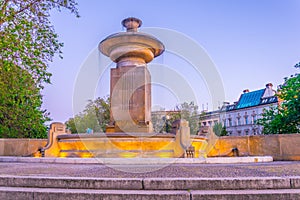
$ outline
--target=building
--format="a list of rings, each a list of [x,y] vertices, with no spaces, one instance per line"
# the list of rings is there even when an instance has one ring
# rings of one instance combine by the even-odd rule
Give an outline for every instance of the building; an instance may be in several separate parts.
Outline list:
[[[214,126],[215,125],[220,122],[220,110],[215,110],[217,111],[212,111],[208,112],[204,111],[200,114],[199,119],[200,121],[199,126],[200,124],[199,131],[198,135],[204,135],[209,132],[208,131],[209,128]]]
[[[224,103],[220,110],[210,112],[206,112],[200,119],[201,128],[200,129],[200,134],[206,132],[208,127],[211,127],[218,122],[221,122],[224,127],[225,125],[228,135],[236,136],[253,135],[257,135],[262,133],[262,127],[256,124],[257,119],[261,118],[263,111],[271,106],[278,106],[278,100],[276,96],[275,97],[276,91],[272,87],[274,86],[269,82],[264,89],[257,90],[250,92],[248,89],[243,91],[238,101],[233,103],[234,104]]]
[[[180,111],[171,111],[159,110],[157,111],[152,111],[151,114],[152,121],[153,127],[153,131],[157,133],[162,133],[171,132],[173,119],[172,118],[177,115],[180,116]]]

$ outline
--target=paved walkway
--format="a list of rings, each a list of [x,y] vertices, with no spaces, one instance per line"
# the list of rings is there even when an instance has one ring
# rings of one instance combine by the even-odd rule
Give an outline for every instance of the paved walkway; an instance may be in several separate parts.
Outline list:
[[[47,163],[31,163],[9,162],[0,162],[0,175],[39,176],[55,177],[59,176],[64,177],[98,177],[121,178],[136,178],[159,177],[201,177],[205,178],[240,177],[273,177],[300,176],[300,161],[294,161],[292,162],[281,162],[259,163],[237,164],[182,164],[160,165],[139,165],[109,166],[101,164],[69,164]]]

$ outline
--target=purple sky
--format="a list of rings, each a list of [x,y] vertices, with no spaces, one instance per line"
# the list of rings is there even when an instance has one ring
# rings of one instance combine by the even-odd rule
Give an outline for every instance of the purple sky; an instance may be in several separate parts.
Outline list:
[[[52,120],[64,122],[74,114],[72,108],[74,85],[78,74],[85,60],[93,49],[97,47],[100,41],[109,35],[124,30],[120,23],[122,19],[131,16],[140,18],[143,22],[143,27],[160,27],[177,31],[195,40],[207,53],[213,61],[221,76],[225,90],[226,100],[231,102],[236,101],[243,90],[247,88],[253,90],[264,88],[266,83],[271,82],[276,86],[282,82],[284,77],[294,74],[296,70],[292,67],[300,60],[300,28],[299,24],[300,18],[300,0],[294,0],[228,0],[224,1],[214,0],[174,1],[162,0],[143,1],[139,0],[133,1],[122,1],[112,0],[108,1],[90,0],[78,0],[81,18],[77,18],[67,12],[52,12],[52,21],[56,31],[65,45],[63,49],[64,59],[56,59],[50,65],[49,71],[53,73],[52,84],[47,86],[43,92],[44,98],[44,107],[50,112]],[[164,89],[153,85],[153,104],[162,106],[168,109],[173,108],[177,102],[173,99],[168,100],[157,97]],[[168,54],[156,60],[159,63],[171,65],[185,65],[183,61]],[[202,110],[202,103],[212,109],[210,101],[205,92],[197,97],[197,102]],[[207,90],[202,80],[195,80],[191,78],[190,82],[200,93]],[[108,80],[108,77],[100,79],[99,87],[108,88],[108,84],[103,86]],[[109,90],[98,92],[99,96],[107,95]],[[190,72],[184,68],[176,68],[180,70]]]

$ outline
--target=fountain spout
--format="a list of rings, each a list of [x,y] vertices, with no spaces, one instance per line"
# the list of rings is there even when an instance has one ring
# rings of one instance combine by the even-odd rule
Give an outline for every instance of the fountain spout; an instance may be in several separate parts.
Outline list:
[[[142,25],[142,21],[139,19],[134,17],[131,17],[127,18],[122,21],[122,25],[126,28],[127,32],[137,32],[139,27]]]

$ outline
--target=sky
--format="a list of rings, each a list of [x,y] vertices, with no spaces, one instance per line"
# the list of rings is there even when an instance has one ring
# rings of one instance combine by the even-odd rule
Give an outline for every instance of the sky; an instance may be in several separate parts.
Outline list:
[[[81,18],[77,18],[65,10],[51,12],[51,20],[60,41],[64,43],[63,52],[63,59],[56,58],[50,63],[49,70],[52,74],[51,85],[47,85],[43,92],[43,108],[48,110],[53,121],[64,122],[76,114],[74,106],[74,92],[76,92],[76,84],[83,68],[90,64],[95,65],[99,64],[98,58],[100,53],[96,49],[99,43],[109,35],[124,30],[120,22],[126,17],[136,17],[144,21],[142,26],[146,31],[149,27],[155,30],[161,28],[168,31],[173,38],[178,34],[197,44],[201,49],[197,52],[192,46],[189,53],[196,57],[203,50],[214,65],[217,75],[216,82],[221,81],[224,95],[224,99],[218,99],[219,105],[223,101],[233,102],[237,101],[243,90],[247,88],[251,91],[264,88],[267,83],[272,82],[275,88],[283,82],[283,78],[295,73],[294,65],[300,61],[300,28],[299,24],[300,18],[300,0],[294,0],[192,0],[188,1],[154,0],[148,1],[138,0],[134,1],[126,0],[122,1],[114,0],[107,1],[95,0],[78,0],[78,7]],[[162,78],[169,79],[176,83],[178,88],[181,84],[180,78],[190,86],[200,110],[205,109],[211,110],[216,109],[213,103],[214,92],[210,90],[211,83],[207,83],[206,75],[193,69],[192,64],[184,58],[174,54],[167,44],[167,51],[152,62],[156,64],[169,67],[156,67]],[[172,110],[182,99],[169,87],[159,83],[152,86],[152,105]],[[115,66],[111,63],[101,75],[95,87],[94,98],[101,97],[109,94],[109,69]],[[157,37],[163,42],[168,43],[168,37]],[[188,48],[187,44],[183,44],[183,48]],[[178,73],[179,79],[175,78]]]

